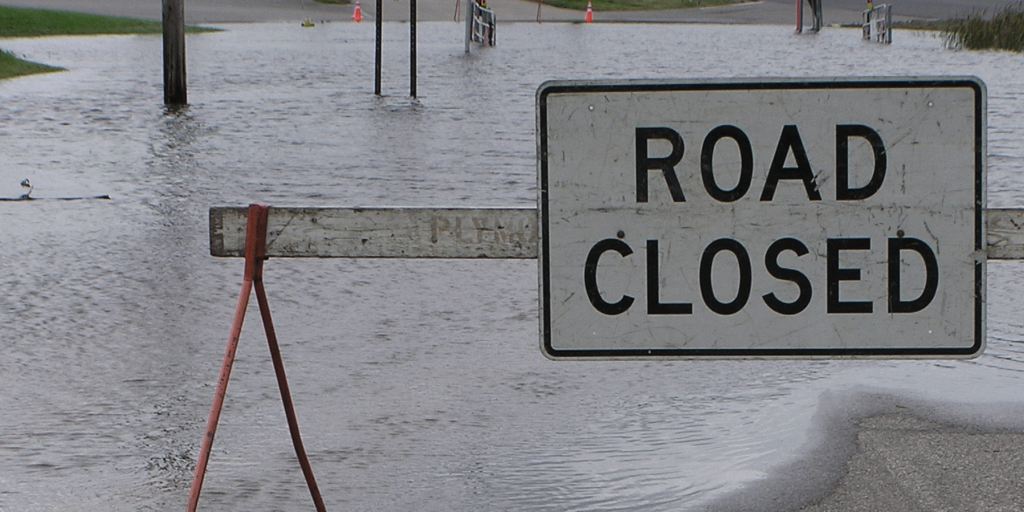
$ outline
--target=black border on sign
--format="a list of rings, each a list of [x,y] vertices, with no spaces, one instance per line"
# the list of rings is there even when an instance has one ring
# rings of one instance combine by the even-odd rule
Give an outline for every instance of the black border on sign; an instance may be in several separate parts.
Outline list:
[[[871,357],[884,358],[968,357],[980,355],[985,342],[984,309],[984,261],[975,261],[975,315],[974,342],[972,346],[961,348],[857,348],[697,349],[675,348],[645,349],[602,349],[558,350],[551,345],[548,183],[547,114],[547,97],[559,93],[650,92],[749,90],[852,89],[921,88],[971,88],[975,94],[975,252],[984,255],[985,245],[984,235],[985,89],[983,82],[974,76],[957,78],[871,79],[845,78],[810,80],[751,79],[730,81],[677,83],[637,81],[633,82],[567,81],[548,82],[541,85],[537,93],[539,180],[539,207],[541,238],[539,261],[541,276],[541,310],[540,314],[542,350],[547,357],[554,359],[616,358],[757,357]]]

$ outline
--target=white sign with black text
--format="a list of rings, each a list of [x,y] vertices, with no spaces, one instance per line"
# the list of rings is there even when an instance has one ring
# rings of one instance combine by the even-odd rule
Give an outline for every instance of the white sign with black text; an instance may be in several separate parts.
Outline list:
[[[540,204],[541,342],[544,353],[553,358],[747,356],[972,357],[984,349],[985,231],[985,86],[976,78],[888,78],[884,79],[736,80],[710,82],[582,81],[544,83],[537,92]]]

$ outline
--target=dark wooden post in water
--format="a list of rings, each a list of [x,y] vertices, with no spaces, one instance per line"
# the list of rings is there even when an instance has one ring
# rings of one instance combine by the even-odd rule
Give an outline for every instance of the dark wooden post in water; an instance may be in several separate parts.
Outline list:
[[[162,0],[163,57],[164,81],[164,102],[167,106],[187,104],[187,94],[185,44],[184,0]]]
[[[381,94],[381,57],[382,51],[381,47],[382,31],[382,0],[376,0],[376,37],[375,70],[375,95],[380,96]]]
[[[416,47],[416,27],[417,23],[416,0],[410,0],[410,88],[410,95],[413,99],[417,97],[417,87],[416,66],[417,62]]]

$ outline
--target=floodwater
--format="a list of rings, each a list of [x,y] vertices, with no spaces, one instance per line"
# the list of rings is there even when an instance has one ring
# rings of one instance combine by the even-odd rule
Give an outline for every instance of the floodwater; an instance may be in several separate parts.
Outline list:
[[[30,178],[35,199],[109,194],[110,200],[0,202],[0,511],[183,509],[240,283],[242,261],[209,257],[207,208],[260,201],[282,206],[528,206],[536,204],[535,90],[543,80],[573,78],[669,78],[801,76],[979,75],[989,86],[988,197],[990,206],[1024,207],[1024,54],[948,51],[935,36],[898,31],[890,47],[861,42],[857,30],[829,29],[816,36],[794,36],[788,26],[500,24],[497,46],[463,55],[462,23],[424,23],[419,26],[419,100],[408,99],[407,24],[385,25],[384,98],[373,97],[373,25],[344,23],[304,29],[295,24],[235,25],[223,32],[188,36],[189,108],[171,114],[163,110],[159,35],[2,40],[2,47],[31,59],[69,68],[70,72],[0,81],[0,197],[18,197],[22,178]],[[329,510],[695,510],[764,478],[806,452],[820,405],[872,393],[929,403],[939,410],[1007,410],[1024,404],[1024,322],[1015,307],[1024,295],[1024,266],[1016,261],[989,263],[988,351],[971,361],[797,361],[551,362],[538,350],[537,270],[535,261],[271,260],[266,265],[266,284],[306,447]],[[252,300],[200,503],[205,510],[298,510],[312,507],[291,446],[262,331]]]

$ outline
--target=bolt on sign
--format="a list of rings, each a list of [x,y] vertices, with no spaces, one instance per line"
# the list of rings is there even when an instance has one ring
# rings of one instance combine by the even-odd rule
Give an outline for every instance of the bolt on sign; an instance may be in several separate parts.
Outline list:
[[[549,357],[796,356],[973,357],[983,352],[985,327],[985,85],[977,78],[934,78],[656,82],[555,81],[543,84],[537,92],[541,245],[540,258],[542,351]]]

